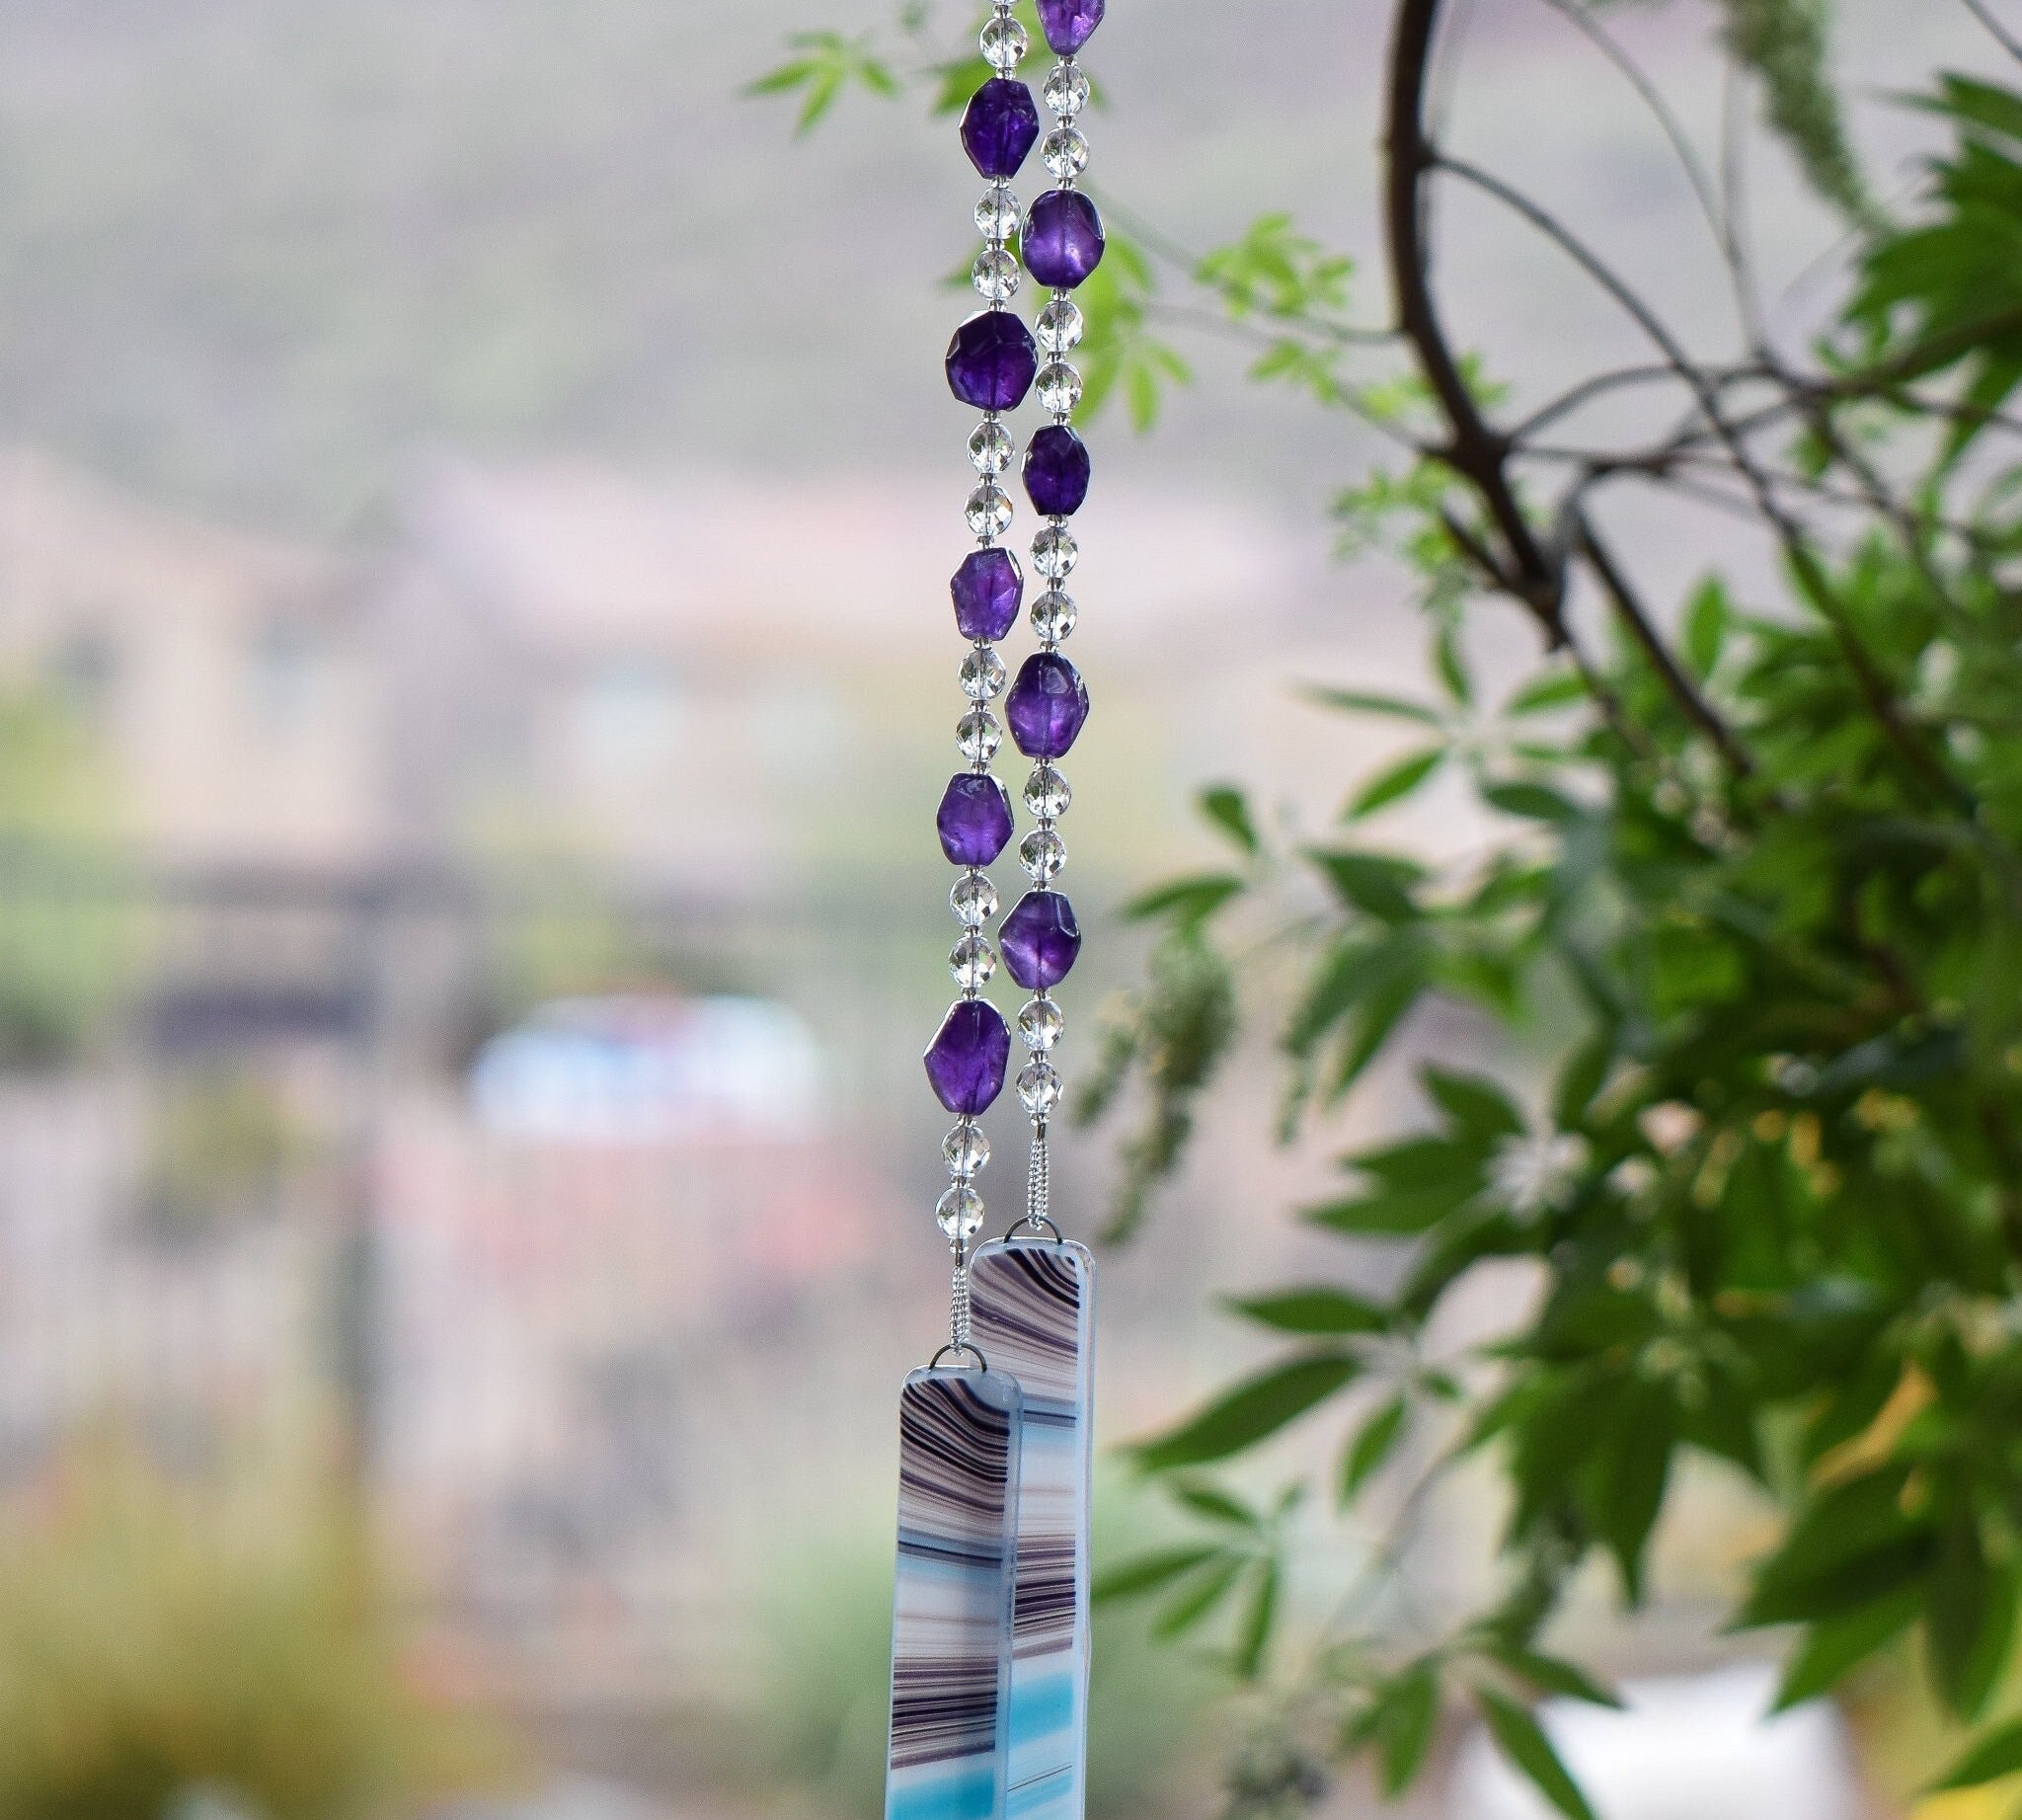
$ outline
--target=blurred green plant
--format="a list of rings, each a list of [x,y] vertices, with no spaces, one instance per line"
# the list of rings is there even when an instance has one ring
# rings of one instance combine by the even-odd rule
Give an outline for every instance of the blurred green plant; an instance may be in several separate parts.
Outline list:
[[[430,1705],[413,1685],[395,1643],[361,1526],[337,1503],[189,1488],[163,1477],[122,1447],[98,1446],[74,1454],[46,1499],[6,1513],[0,1549],[0,1814],[11,1820],[150,1820],[204,1802],[268,1820],[350,1820],[467,1784],[494,1766],[489,1743],[468,1719]]]
[[[16,679],[0,679],[0,1067],[42,1070],[68,1065],[85,1052],[131,990],[143,953],[143,923],[128,885],[120,793],[111,756],[55,689]]]
[[[1420,1776],[1447,1712],[1467,1709],[1556,1811],[1594,1820],[1534,1713],[1544,1696],[1610,1703],[1611,1693],[1546,1642],[1580,1570],[1610,1560],[1626,1605],[1646,1598],[1651,1540],[1694,1456],[1743,1475],[1778,1522],[1730,1618],[1791,1637],[1783,1704],[1829,1693],[1863,1662],[1910,1635],[1962,1746],[1938,1787],[1974,1787],[2022,1771],[2022,1723],[1999,1699],[2022,1582],[2022,426],[2005,408],[2022,376],[2022,94],[1952,75],[1924,103],[1950,130],[1905,225],[1882,218],[1855,164],[1828,72],[1820,0],[1726,0],[1719,42],[1815,188],[1853,222],[1852,281],[1802,357],[1767,333],[1733,169],[1716,182],[1659,88],[1582,0],[1542,0],[1613,60],[1677,155],[1735,307],[1738,352],[1701,359],[1607,256],[1511,180],[1451,152],[1432,126],[1432,71],[1460,30],[1444,0],[1392,0],[1381,143],[1386,317],[1359,315],[1356,269],[1274,212],[1224,250],[1193,258],[1140,231],[1146,330],[1211,306],[1257,352],[1252,373],[1356,421],[1387,450],[1336,502],[1345,553],[1387,552],[1413,572],[1433,634],[1423,692],[1313,691],[1318,706],[1411,736],[1377,776],[1344,781],[1337,822],[1318,831],[1271,825],[1233,785],[1203,799],[1228,863],[1145,892],[1131,912],[1159,932],[1148,982],[1114,1022],[1085,1114],[1142,1104],[1146,1120],[1124,1144],[1119,1225],[1128,1230],[1182,1158],[1193,1109],[1235,1044],[1238,1005],[1282,1015],[1285,1136],[1313,1135],[1435,1003],[1554,1050],[1541,1092],[1453,1068],[1423,1067],[1421,1129],[1340,1155],[1341,1189],[1300,1219],[1351,1245],[1337,1276],[1234,1304],[1286,1351],[1134,1455],[1202,1524],[1198,1539],[1118,1566],[1104,1590],[1158,1601],[1168,1633],[1211,1635],[1265,1716],[1230,1785],[1233,1812],[1301,1811],[1344,1758],[1364,1760],[1391,1795]],[[1451,340],[1437,278],[1435,192],[1469,190],[1564,257],[1647,344],[1648,356],[1527,402]],[[1334,1615],[1292,1645],[1280,1617],[1295,1495],[1259,1504],[1201,1475],[1319,1418],[1338,1431],[1334,1492],[1367,1567]],[[1509,1501],[1497,1591],[1478,1608],[1403,1636],[1381,1615],[1425,1498],[1463,1463],[1487,1460]],[[1628,486],[1738,522],[1777,556],[1783,588],[1756,601],[1716,573],[1660,606],[1606,521]],[[1381,843],[1375,820],[1437,784],[1472,799],[1480,844],[1438,864]],[[1491,600],[1526,615],[1544,648],[1536,674],[1491,701],[1468,663],[1468,618]],[[1441,1319],[1459,1288],[1516,1260],[1529,1284],[1500,1332],[1456,1344]],[[1634,429],[1593,406],[1649,401]]]
[[[316,1137],[277,1083],[249,1068],[210,1068],[179,1075],[165,1083],[152,1114],[140,1208],[140,1228],[152,1237],[190,1241],[230,1231],[274,1215],[291,1173],[307,1164],[317,1152]]]

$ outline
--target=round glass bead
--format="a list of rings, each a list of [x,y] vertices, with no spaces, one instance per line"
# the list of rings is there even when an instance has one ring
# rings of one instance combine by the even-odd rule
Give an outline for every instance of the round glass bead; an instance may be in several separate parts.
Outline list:
[[[1042,761],[1031,772],[1024,788],[1023,799],[1029,813],[1038,818],[1050,821],[1056,820],[1067,812],[1072,802],[1071,789],[1063,774],[1050,762]]]
[[[982,1196],[966,1182],[951,1187],[941,1198],[937,1206],[936,1219],[942,1232],[953,1243],[972,1239],[980,1231],[985,1220],[985,1206]]]
[[[974,218],[978,232],[988,241],[999,244],[1009,240],[1018,232],[1022,216],[1020,201],[1007,183],[998,182],[983,194],[976,206]]]
[[[1062,523],[1049,523],[1035,539],[1033,546],[1034,564],[1041,574],[1052,580],[1060,580],[1071,574],[1078,561],[1078,545],[1071,533]]]
[[[952,1176],[959,1181],[969,1181],[988,1165],[991,1153],[987,1139],[981,1128],[966,1120],[952,1129],[944,1140],[943,1156]]]
[[[1007,680],[1007,672],[1001,659],[990,645],[981,645],[972,649],[965,659],[959,675],[964,694],[978,702],[990,700],[1003,691]]]
[[[963,755],[972,763],[987,763],[999,750],[1002,740],[1002,728],[993,715],[978,706],[963,717],[958,726],[958,746]]]
[[[1066,355],[1079,345],[1085,332],[1085,323],[1081,310],[1071,299],[1061,297],[1050,300],[1036,319],[1036,335],[1040,345],[1046,352],[1056,356]]]
[[[1042,643],[1050,648],[1060,643],[1072,634],[1078,619],[1078,609],[1071,595],[1053,588],[1035,600],[1031,613],[1031,622]]]
[[[993,883],[984,874],[967,874],[957,881],[951,892],[950,902],[957,917],[969,929],[978,929],[996,913],[998,899]]]
[[[1090,85],[1086,73],[1072,60],[1063,60],[1054,66],[1044,87],[1043,98],[1049,110],[1064,119],[1077,115],[1087,108],[1090,98]]]
[[[973,261],[971,277],[972,287],[981,297],[994,302],[1006,302],[1015,295],[1019,287],[1021,274],[1016,260],[1001,248],[985,250]]]
[[[977,537],[986,541],[1000,537],[1008,528],[1013,518],[1013,507],[1007,494],[991,480],[986,480],[971,493],[965,509],[965,518],[972,532]]]
[[[1008,468],[1015,454],[1015,441],[1009,433],[997,419],[985,419],[972,434],[968,444],[970,462],[978,473],[987,476],[999,475]]]
[[[1019,855],[1021,867],[1038,885],[1048,885],[1062,869],[1067,857],[1062,837],[1051,828],[1043,828],[1030,832],[1020,844]]]
[[[1019,1025],[1021,1037],[1027,1049],[1037,1054],[1045,1054],[1055,1046],[1064,1032],[1065,1019],[1058,1005],[1049,998],[1037,997],[1028,1002],[1020,1012]]]
[[[978,934],[972,933],[960,939],[950,954],[950,970],[957,983],[966,990],[979,989],[994,977],[998,962],[997,954],[989,941]]]
[[[983,27],[978,41],[984,59],[994,69],[1003,74],[1014,72],[1027,54],[1029,47],[1029,38],[1024,28],[1016,19],[1000,15],[993,18]]]
[[[1059,1073],[1051,1065],[1043,1061],[1035,1061],[1019,1073],[1016,1084],[1019,1097],[1029,1114],[1043,1118],[1057,1105],[1061,1096],[1062,1085]]]
[[[1038,378],[1039,398],[1044,409],[1056,416],[1066,416],[1079,405],[1083,390],[1082,376],[1075,367],[1063,361],[1053,359],[1041,369]]]
[[[1064,123],[1048,134],[1042,145],[1042,158],[1050,174],[1057,181],[1066,182],[1078,177],[1086,168],[1089,161],[1090,149],[1088,140],[1078,127]]]

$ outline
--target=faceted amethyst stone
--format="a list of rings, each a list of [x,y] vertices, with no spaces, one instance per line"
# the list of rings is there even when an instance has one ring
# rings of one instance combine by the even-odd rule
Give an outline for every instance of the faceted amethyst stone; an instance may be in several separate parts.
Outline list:
[[[1029,392],[1037,372],[1037,351],[1029,329],[1019,315],[1010,311],[983,311],[962,324],[951,342],[946,358],[947,378],[957,399],[983,412],[1015,410]]]
[[[1022,602],[1024,580],[1015,556],[999,546],[977,550],[965,559],[952,579],[951,588],[958,629],[966,640],[994,642],[1003,638],[1015,624]]]
[[[984,999],[962,999],[951,1008],[923,1058],[929,1081],[941,1103],[953,1115],[973,1117],[985,1111],[1003,1091],[1010,1052],[1010,1030],[999,1012]]]
[[[1089,716],[1090,704],[1086,685],[1074,665],[1056,652],[1041,651],[1026,660],[1006,698],[1006,721],[1021,752],[1029,757],[1057,757],[1069,752]]]
[[[972,98],[961,123],[962,143],[979,174],[989,179],[1007,179],[1017,174],[1040,135],[1039,110],[1029,87],[1023,82],[1000,76],[984,83]]]
[[[1052,190],[1036,198],[1028,214],[1021,245],[1026,267],[1038,283],[1057,290],[1079,286],[1100,265],[1107,244],[1100,216],[1092,200],[1079,191]]]
[[[1056,425],[1041,428],[1032,437],[1024,461],[1023,476],[1026,489],[1036,511],[1046,516],[1069,515],[1078,511],[1086,499],[1092,472],[1090,453],[1082,439],[1070,427]]]
[[[1028,892],[1000,925],[999,944],[1007,969],[1015,982],[1029,990],[1044,991],[1064,980],[1074,966],[1083,940],[1073,909],[1065,896],[1046,889]]]
[[[1038,12],[1049,46],[1060,57],[1071,56],[1085,44],[1104,20],[1107,0],[1038,0]]]
[[[993,862],[1005,847],[1013,831],[1013,816],[1008,794],[1002,784],[987,774],[964,773],[951,779],[937,814],[937,827],[943,850],[950,862],[960,866],[982,866]]]

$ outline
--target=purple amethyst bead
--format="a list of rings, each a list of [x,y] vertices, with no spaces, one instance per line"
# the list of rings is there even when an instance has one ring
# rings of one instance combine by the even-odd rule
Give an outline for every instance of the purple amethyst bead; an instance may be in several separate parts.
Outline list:
[[[1027,893],[1000,925],[999,944],[1008,972],[1018,985],[1032,991],[1045,991],[1068,977],[1078,957],[1083,940],[1073,909],[1066,896],[1044,889]]]
[[[1004,76],[985,82],[972,96],[960,127],[962,143],[979,174],[989,179],[1006,179],[1017,175],[1041,132],[1039,110],[1028,85]]]
[[[1010,1031],[1001,1014],[984,999],[962,999],[951,1008],[923,1058],[930,1084],[941,1103],[952,1115],[973,1117],[985,1111],[996,1099],[1004,1087],[1010,1053]]]
[[[1069,515],[1078,511],[1086,499],[1092,472],[1090,453],[1082,438],[1069,427],[1054,425],[1042,428],[1033,435],[1024,460],[1023,479],[1035,511],[1046,516]]]
[[[1092,200],[1080,191],[1052,190],[1037,198],[1028,214],[1021,243],[1025,263],[1035,281],[1051,289],[1071,289],[1085,280],[1100,265],[1107,244],[1101,218]]]
[[[1049,46],[1060,57],[1072,56],[1088,41],[1105,17],[1106,0],[1038,0],[1038,13]]]
[[[1005,637],[1016,621],[1023,598],[1023,577],[1015,556],[999,546],[975,551],[965,559],[950,582],[958,629],[966,640],[994,642]]]
[[[1037,351],[1029,329],[1016,313],[1009,311],[983,311],[964,322],[955,334],[946,356],[946,372],[952,391],[960,401],[981,411],[1008,411],[1016,408],[1029,392],[1037,372]]]
[[[1006,720],[1019,749],[1027,757],[1057,757],[1069,752],[1089,716],[1090,704],[1086,686],[1074,664],[1056,652],[1041,651],[1026,660],[1006,698]]]
[[[1003,784],[987,774],[962,773],[950,780],[938,811],[937,827],[943,850],[951,864],[969,867],[987,865],[996,859],[1010,839],[1014,828],[1011,803]]]

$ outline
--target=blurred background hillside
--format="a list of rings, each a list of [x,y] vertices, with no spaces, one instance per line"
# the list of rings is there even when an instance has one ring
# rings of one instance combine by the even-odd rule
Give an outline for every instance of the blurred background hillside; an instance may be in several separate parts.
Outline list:
[[[0,9],[0,1808],[43,1815],[456,1813],[570,1817],[872,1812],[879,1766],[894,1388],[936,1334],[944,1262],[930,1222],[941,1125],[915,1061],[944,997],[945,871],[928,833],[956,718],[943,589],[962,547],[963,425],[938,372],[973,187],[951,139],[894,109],[851,108],[813,153],[740,89],[798,25],[869,23],[868,5],[699,7],[688,0],[17,1]],[[1094,938],[1072,992],[1086,1016],[1136,959],[1114,907],[1194,847],[1188,804],[1201,783],[1239,771],[1316,818],[1308,781],[1367,767],[1359,733],[1297,707],[1295,683],[1410,677],[1420,635],[1396,578],[1332,566],[1324,504],[1366,455],[1203,343],[1199,383],[1149,441],[1102,422],[1079,643],[1100,710],[1077,755],[1076,896]],[[1369,245],[1376,0],[1118,3],[1098,46],[1106,190],[1182,246],[1207,247],[1283,201],[1331,243]],[[1108,1263],[1104,1415],[1111,1440],[1166,1416],[1232,1358],[1209,1293],[1278,1272],[1299,1166],[1267,1148],[1272,1085],[1253,1069],[1228,1091],[1158,1240]],[[1626,90],[1535,0],[1486,0],[1450,104],[1483,163],[1518,162],[1662,287],[1688,207]],[[1118,1623],[1103,1640],[1098,1820],[1209,1811],[1215,1744],[1193,1670]],[[1468,333],[1540,386],[1589,357],[1596,334],[1562,270],[1485,231],[1456,277]],[[1881,92],[1987,51],[1959,8],[1848,0],[1838,55],[1879,169],[1929,137]],[[1833,258],[1832,225],[1765,160],[1754,218],[1781,310],[1801,324]],[[1720,109],[1706,19],[1687,6],[1623,26],[1695,121]],[[1099,1143],[1060,1159],[1058,1195],[1087,1230],[1107,1179]],[[1680,318],[1715,319],[1717,275],[1694,269],[1671,292]],[[1381,1125],[1407,1090],[1379,1080],[1354,1116]],[[1105,1539],[1141,1521],[1119,1487]],[[1704,554],[1676,544],[1675,593]]]

